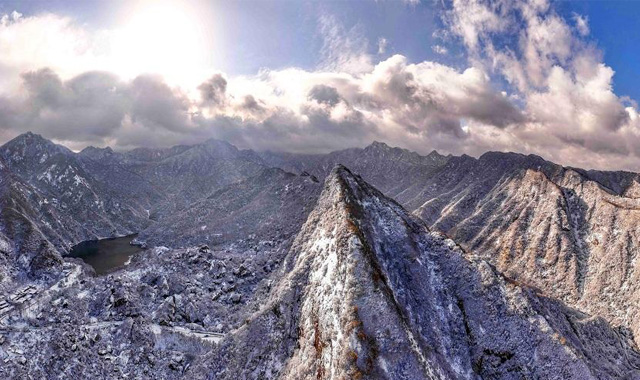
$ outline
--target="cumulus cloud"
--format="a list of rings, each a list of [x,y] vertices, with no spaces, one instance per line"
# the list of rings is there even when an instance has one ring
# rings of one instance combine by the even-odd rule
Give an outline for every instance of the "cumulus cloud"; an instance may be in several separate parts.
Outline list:
[[[19,13],[14,11],[10,14],[6,14],[0,17],[0,50],[3,54],[0,58],[0,73],[3,84],[0,93],[10,93],[16,90],[20,84],[20,73],[45,67],[49,67],[56,71],[59,75],[68,76],[72,73],[101,69],[97,62],[99,54],[100,36],[96,35],[91,35],[81,28],[75,26],[70,18],[51,14],[45,14],[35,17],[24,17]]]
[[[171,88],[158,77],[152,76],[145,75],[135,78],[128,87],[128,94],[130,97],[130,115],[133,122],[135,123],[139,122],[151,129],[163,129],[175,132],[189,133],[192,130],[190,121],[189,112],[192,103],[189,98],[178,90]]]
[[[109,136],[119,124],[126,111],[127,103],[125,89],[114,75],[102,72],[87,72],[68,81],[62,81],[51,69],[42,69],[35,71],[22,74],[26,96],[23,100],[6,100],[12,104],[4,114],[8,119],[7,124],[15,128],[29,128],[51,134],[62,139],[79,139]]]
[[[517,2],[481,0],[454,0],[451,8],[444,16],[445,23],[468,49],[471,64],[506,79],[515,91],[512,96],[522,102],[526,120],[499,134],[504,149],[538,153],[562,162],[580,166],[615,168],[620,159],[635,156],[632,160],[639,161],[636,151],[640,144],[635,104],[625,104],[624,99],[613,92],[614,71],[603,62],[601,52],[591,43],[583,38],[589,34],[588,19],[577,14],[572,17],[575,28],[559,15],[547,0],[532,0]],[[474,127],[475,134],[480,137],[487,131]],[[478,142],[478,146],[487,145]],[[636,163],[634,169],[640,168]]]
[[[309,92],[309,98],[315,100],[319,103],[323,103],[332,106],[334,106],[338,104],[340,100],[340,96],[336,89],[336,88],[320,84],[313,87]]]
[[[130,144],[117,138],[127,124],[129,129],[140,129],[151,134],[157,131],[169,131],[179,134],[188,134],[193,128],[189,112],[191,101],[179,91],[171,88],[158,77],[148,76],[141,76],[129,82],[123,82],[113,74],[102,72],[87,72],[65,81],[50,69],[46,68],[35,71],[27,72],[22,75],[24,90],[23,97],[0,97],[3,112],[0,118],[0,128],[18,133],[28,129],[58,140],[89,144],[93,143],[102,144],[112,142],[123,145]]]
[[[198,88],[201,94],[203,104],[208,105],[221,105],[225,102],[227,82],[225,78],[220,74],[216,74],[205,82],[201,84]]]
[[[296,69],[265,71],[254,77],[224,79],[221,75],[215,75],[199,86],[200,96],[192,99],[180,89],[171,87],[155,76],[143,75],[127,82],[107,73],[93,71],[64,81],[48,68],[26,73],[22,76],[25,93],[21,100],[3,98],[0,107],[4,104],[10,109],[0,121],[0,128],[11,128],[17,132],[30,129],[57,140],[123,146],[155,144],[167,145],[190,142],[209,137],[225,138],[244,147],[279,150],[312,151],[316,152],[365,145],[375,138],[423,150],[437,148],[451,150],[464,145],[469,138],[461,119],[503,128],[523,120],[524,116],[504,95],[494,90],[488,77],[478,69],[470,68],[462,72],[430,61],[411,65],[404,56],[395,55],[373,67],[369,72],[354,74],[341,72],[307,71]]]
[[[494,89],[488,76],[482,70],[472,67],[462,71],[432,62],[410,64],[404,56],[396,55],[374,65],[360,25],[347,29],[330,16],[322,16],[318,22],[323,39],[322,58],[317,71],[296,69],[264,70],[254,76],[228,77],[220,73],[211,76],[199,85],[195,94],[169,85],[157,76],[141,75],[132,79],[123,79],[109,73],[94,71],[67,77],[59,74],[55,68],[29,70],[20,77],[21,94],[0,98],[0,107],[7,110],[0,119],[0,129],[16,132],[33,130],[55,139],[76,144],[110,144],[120,147],[140,145],[168,145],[193,142],[208,137],[224,138],[243,147],[266,149],[317,152],[364,145],[375,139],[424,151],[435,148],[460,153],[474,140],[468,129],[469,122],[503,129],[522,121],[525,116],[506,96]],[[46,14],[47,21],[57,20],[59,27],[74,35],[73,25],[69,20]],[[80,30],[88,50],[92,50],[94,37]],[[44,28],[42,19],[33,16],[29,21],[35,29]],[[19,16],[5,22],[12,27],[24,27]]]
[[[458,44],[466,49],[468,61],[453,67],[430,61],[413,63],[400,54],[375,62],[361,27],[346,28],[333,17],[324,15],[319,21],[319,32],[322,38],[321,60],[315,70],[292,68],[274,70],[264,69],[255,75],[233,77],[220,72],[203,78],[195,88],[183,88],[168,84],[162,77],[144,74],[129,78],[104,71],[84,70],[84,66],[71,69],[53,58],[50,69],[26,47],[11,46],[8,55],[0,56],[0,78],[12,78],[13,88],[0,95],[0,139],[31,130],[78,148],[91,144],[127,148],[140,145],[159,146],[198,142],[211,137],[224,139],[244,148],[313,152],[320,152],[365,145],[376,139],[422,152],[437,149],[444,152],[479,155],[488,150],[506,150],[540,154],[561,163],[587,167],[640,169],[640,120],[636,103],[613,92],[614,71],[604,63],[601,52],[588,39],[588,19],[578,15],[564,20],[546,0],[513,2],[502,0],[454,0],[443,15],[443,27],[434,32],[434,52],[446,55],[446,47]],[[52,41],[53,46],[81,47],[88,66],[97,48],[95,36],[75,27],[68,20],[51,14],[26,18],[16,14],[0,18],[0,50],[4,50],[14,33],[36,36],[46,43],[45,34],[53,28],[59,36],[74,36],[73,43]],[[384,53],[388,42],[380,40],[376,51]]]
[[[578,32],[582,37],[587,36],[590,32],[590,30],[587,17],[576,13],[573,13],[573,19]]]
[[[448,49],[444,46],[436,44],[432,46],[432,50],[437,54],[444,55],[448,54]]]

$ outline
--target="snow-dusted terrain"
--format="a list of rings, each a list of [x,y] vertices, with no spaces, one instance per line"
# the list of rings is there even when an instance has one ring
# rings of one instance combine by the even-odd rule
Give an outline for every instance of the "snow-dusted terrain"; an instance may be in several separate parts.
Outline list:
[[[206,355],[193,371],[207,373],[210,378],[279,378],[296,379],[321,378],[445,379],[510,378],[539,378],[574,379],[639,377],[640,356],[632,341],[602,320],[592,318],[506,279],[490,264],[477,258],[467,259],[457,244],[438,233],[430,232],[424,224],[343,167],[339,167],[328,177],[318,204],[299,234],[283,264],[283,276],[260,311],[252,316],[244,326],[222,341],[219,348]]]
[[[418,154],[381,143],[322,155],[303,155],[239,150],[225,142],[210,140],[198,145],[124,152],[89,147],[78,154],[28,132],[0,148],[0,378],[281,379],[528,379],[640,379],[638,303],[640,296],[637,262],[640,187],[636,173],[587,171],[562,167],[537,157],[506,153],[488,153],[479,158]],[[148,247],[119,270],[101,277],[79,259],[65,258],[71,246],[84,240],[136,233],[138,243]]]

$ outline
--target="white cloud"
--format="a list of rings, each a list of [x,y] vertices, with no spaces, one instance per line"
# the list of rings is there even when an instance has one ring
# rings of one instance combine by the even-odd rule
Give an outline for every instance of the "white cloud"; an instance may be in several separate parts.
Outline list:
[[[382,37],[381,36],[378,40],[378,54],[381,55],[386,53],[386,50],[388,45],[388,41],[386,38]]]
[[[412,63],[399,54],[375,63],[361,27],[346,28],[330,16],[320,17],[319,32],[323,39],[322,60],[315,71],[296,68],[263,70],[253,76],[201,75],[197,84],[178,86],[157,76],[120,73],[108,58],[109,32],[91,32],[64,17],[48,14],[36,16],[4,15],[0,20],[0,78],[6,85],[0,91],[0,136],[4,139],[29,129],[78,147],[88,144],[121,146],[189,144],[210,137],[223,138],[242,147],[308,152],[321,152],[366,144],[375,139],[423,152],[433,149],[454,153],[480,154],[487,150],[507,150],[536,153],[565,164],[590,167],[640,169],[640,120],[636,103],[613,93],[614,71],[603,62],[601,52],[588,41],[578,19],[574,17],[575,27],[556,13],[547,1],[455,0],[445,16],[445,28],[433,35],[440,43],[431,48],[440,55],[458,39],[468,51],[469,63],[462,70],[430,61]],[[376,48],[379,54],[385,54],[388,43],[381,37]],[[502,77],[511,85],[506,90],[497,85],[494,77]]]
[[[395,55],[364,72],[356,73],[319,71],[315,72],[293,69],[266,71],[252,77],[227,77],[217,73],[199,87],[201,96],[193,99],[179,89],[170,87],[157,77],[143,76],[125,82],[110,74],[95,72],[64,80],[50,70],[40,70],[23,75],[24,99],[0,98],[0,107],[7,105],[0,120],[0,129],[10,129],[17,133],[30,129],[59,140],[101,145],[109,143],[119,146],[190,143],[209,137],[223,138],[243,147],[317,152],[364,145],[376,139],[427,151],[435,148],[458,152],[470,141],[468,133],[461,128],[461,119],[474,121],[479,125],[492,125],[502,129],[525,118],[502,93],[494,91],[488,77],[480,70],[471,68],[461,71],[432,62],[409,64],[404,56]]]
[[[66,77],[85,71],[99,69],[100,45],[99,36],[92,36],[81,28],[75,26],[70,18],[49,14],[33,17],[22,17],[16,11],[11,14],[2,16],[0,24],[0,50],[2,54],[0,61],[3,68],[3,80],[6,84],[1,91],[14,91],[19,83],[19,74],[24,71],[37,69],[47,66]]]
[[[503,128],[523,120],[524,116],[503,94],[494,91],[488,77],[473,67],[462,72],[430,61],[410,65],[404,56],[395,55],[379,63],[368,72],[353,74],[342,72],[311,72],[295,69],[266,71],[255,77],[230,78],[227,90],[228,106],[201,122],[212,128],[216,135],[241,145],[259,149],[281,149],[299,151],[324,151],[366,144],[372,140],[378,139],[424,151],[436,148],[455,151],[466,145],[469,136],[461,128],[460,119],[466,119]],[[260,106],[260,111],[248,109],[239,101],[250,94]]]
[[[589,24],[588,22],[588,18],[585,16],[580,15],[576,13],[573,13],[573,19],[575,23],[576,28],[578,32],[582,37],[587,36],[590,32]]]
[[[505,30],[508,23],[504,16],[504,9],[499,2],[482,1],[474,0],[454,0],[452,10],[448,12],[446,20],[452,32],[462,38],[464,43],[473,54],[479,47],[480,39],[491,33]]]
[[[364,36],[364,34],[359,25],[357,25],[347,31],[332,15],[324,15],[319,18],[319,30],[324,42],[321,50],[322,60],[320,64],[321,69],[329,71],[344,71],[354,73],[364,72],[369,70],[373,67],[371,55],[368,52],[368,41]]]
[[[452,31],[469,49],[472,66],[489,68],[495,74],[504,77],[517,91],[528,120],[509,130],[493,131],[493,140],[499,141],[505,149],[536,153],[578,166],[616,168],[622,157],[627,164],[634,162],[632,169],[640,168],[638,129],[640,125],[633,116],[637,114],[635,104],[628,105],[613,92],[613,70],[603,62],[601,52],[583,38],[589,34],[588,19],[574,14],[575,29],[544,0],[514,1],[454,0],[453,8],[445,15],[445,21]],[[488,129],[472,128],[477,136],[482,136]],[[490,145],[478,141],[476,146],[485,146],[490,149]],[[493,43],[497,39],[501,41],[499,45]]]
[[[0,74],[4,84],[0,92],[13,92],[19,85],[19,75],[23,72],[48,67],[65,79],[87,71],[99,70],[112,72],[125,79],[131,79],[138,75],[148,72],[161,75],[170,83],[195,85],[205,73],[203,42],[197,37],[201,33],[185,12],[159,6],[143,12],[138,12],[145,17],[132,17],[127,24],[113,29],[91,30],[69,17],[50,13],[26,17],[16,12],[0,16]]]
[[[448,54],[448,49],[445,47],[441,45],[434,45],[433,44],[432,49],[436,54],[444,55]]]
[[[5,14],[0,17],[0,26],[4,27],[19,20],[23,15],[16,11],[14,11],[10,13],[12,14]]]

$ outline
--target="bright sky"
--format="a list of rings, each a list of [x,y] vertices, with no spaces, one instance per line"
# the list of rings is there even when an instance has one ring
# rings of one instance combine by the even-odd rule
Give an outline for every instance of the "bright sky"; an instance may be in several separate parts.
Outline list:
[[[638,32],[640,1],[564,1],[448,0],[364,1],[216,1],[194,0],[26,1],[0,0],[0,143],[28,129],[78,149],[91,144],[128,148],[141,145],[160,146],[195,142],[211,137],[225,139],[244,148],[316,152],[365,145],[377,139],[425,153],[434,148],[444,153],[479,155],[488,150],[506,150],[537,154],[561,163],[591,168],[621,168],[640,170],[640,127],[635,100],[640,99]]]

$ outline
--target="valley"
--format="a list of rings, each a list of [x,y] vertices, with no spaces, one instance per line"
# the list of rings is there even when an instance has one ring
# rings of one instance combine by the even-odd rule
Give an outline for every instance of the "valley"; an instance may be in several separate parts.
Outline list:
[[[111,374],[117,378],[201,378],[294,379],[313,378],[633,378],[640,376],[639,325],[636,319],[639,291],[636,230],[638,174],[628,172],[600,172],[564,167],[531,155],[491,152],[479,157],[441,155],[434,151],[427,156],[379,143],[318,156],[242,150],[216,139],[192,146],[124,151],[90,147],[76,153],[29,132],[0,147],[0,264],[0,343],[1,377],[44,377],[54,372],[66,377]]]

